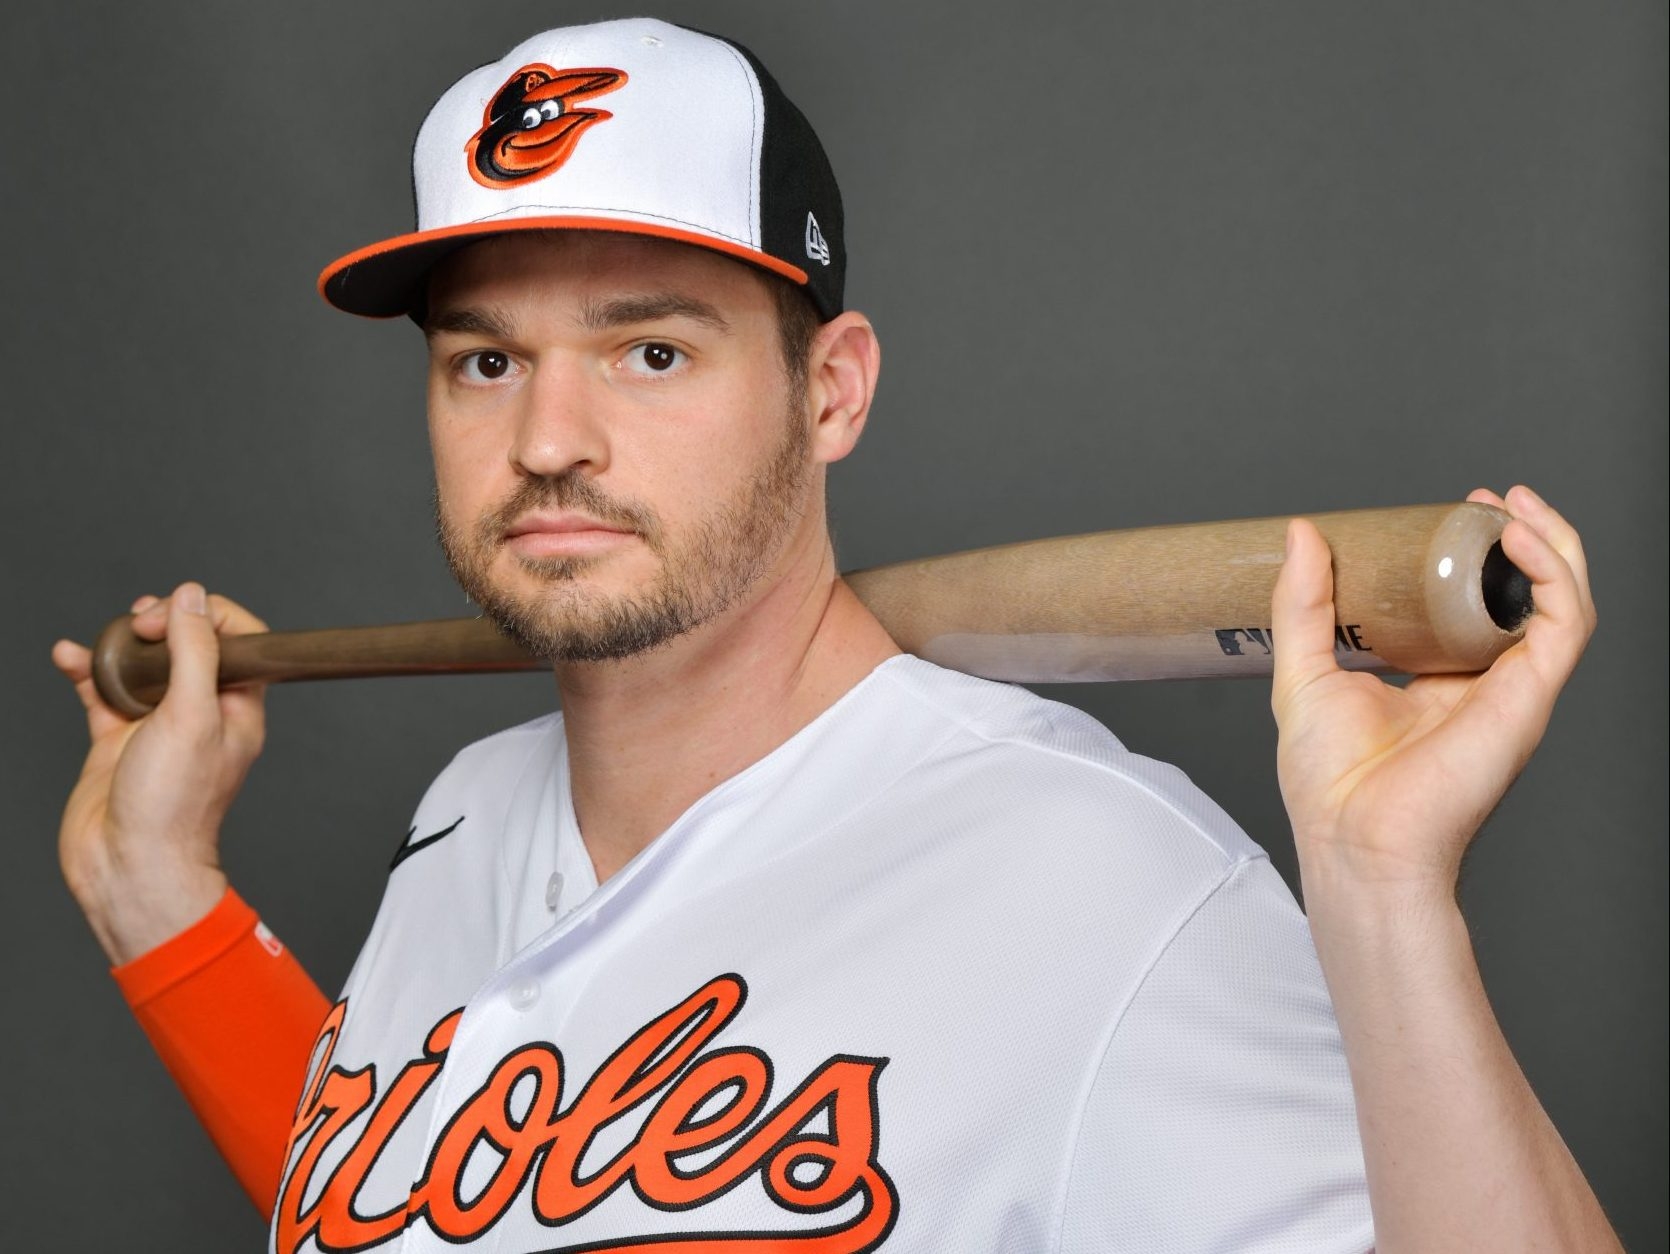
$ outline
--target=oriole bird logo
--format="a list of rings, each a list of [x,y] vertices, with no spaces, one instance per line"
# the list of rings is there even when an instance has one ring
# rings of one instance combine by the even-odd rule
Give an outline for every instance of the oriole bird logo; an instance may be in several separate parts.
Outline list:
[[[626,72],[608,68],[557,70],[545,64],[531,64],[516,70],[490,100],[484,112],[482,128],[465,145],[471,177],[487,188],[501,188],[531,182],[555,172],[567,161],[586,129],[613,116],[609,111],[576,107],[579,102],[619,89],[627,80]]]

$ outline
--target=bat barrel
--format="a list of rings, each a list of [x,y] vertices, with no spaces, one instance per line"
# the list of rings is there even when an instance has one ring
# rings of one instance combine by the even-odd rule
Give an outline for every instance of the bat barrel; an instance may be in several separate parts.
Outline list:
[[[1020,683],[1269,675],[1273,665],[1270,599],[1284,554],[1287,515],[1270,518],[1145,528],[1037,541],[854,573],[848,580],[902,647],[947,667]],[[1530,603],[1528,582],[1501,553],[1499,539],[1508,515],[1483,503],[1453,503],[1311,515],[1332,548],[1336,580],[1336,654],[1344,667],[1384,672],[1447,673],[1480,671],[1519,638]]]
[[[1481,573],[1481,586],[1484,605],[1490,618],[1501,630],[1518,635],[1534,609],[1531,580],[1508,559],[1498,538],[1487,551]]]

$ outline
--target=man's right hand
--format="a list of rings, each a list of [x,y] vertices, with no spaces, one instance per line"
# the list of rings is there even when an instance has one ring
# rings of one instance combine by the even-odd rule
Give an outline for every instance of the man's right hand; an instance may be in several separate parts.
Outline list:
[[[134,603],[133,633],[145,640],[167,639],[171,672],[166,694],[153,712],[136,720],[120,714],[101,700],[92,681],[89,648],[60,639],[52,649],[53,664],[73,683],[86,711],[91,744],[81,775],[67,803],[60,831],[60,863],[68,884],[112,964],[127,962],[191,926],[215,907],[227,888],[218,855],[219,828],[264,740],[264,685],[218,692],[219,636],[265,631],[265,624],[243,608],[188,581],[165,600],[144,596]]]

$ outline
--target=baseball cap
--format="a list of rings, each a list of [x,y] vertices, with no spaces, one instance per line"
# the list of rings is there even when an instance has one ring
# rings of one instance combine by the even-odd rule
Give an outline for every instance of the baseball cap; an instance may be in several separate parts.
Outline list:
[[[421,309],[428,271],[448,253],[487,236],[523,229],[603,230],[666,238],[718,251],[801,284],[825,320],[842,311],[845,262],[841,200],[832,169],[812,127],[753,54],[737,42],[653,19],[636,18],[561,28],[534,35],[496,61],[468,72],[438,99],[417,134],[412,153],[416,228],[349,253],[328,266],[318,279],[321,294],[340,310],[387,318]]]

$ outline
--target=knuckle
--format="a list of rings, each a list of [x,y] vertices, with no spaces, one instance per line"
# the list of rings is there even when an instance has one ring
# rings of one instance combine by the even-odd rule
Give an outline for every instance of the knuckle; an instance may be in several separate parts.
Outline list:
[[[208,597],[214,623],[218,632],[223,635],[245,634],[270,630],[265,622],[245,607],[225,596],[215,594]]]

